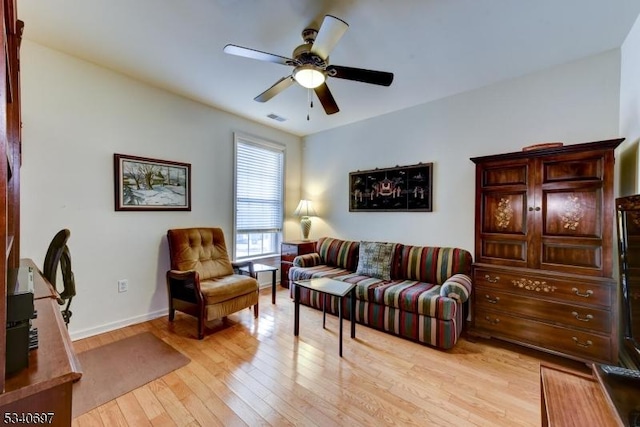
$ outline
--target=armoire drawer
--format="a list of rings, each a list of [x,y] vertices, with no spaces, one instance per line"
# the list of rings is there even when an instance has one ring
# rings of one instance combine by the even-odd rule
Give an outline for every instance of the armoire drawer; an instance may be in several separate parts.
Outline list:
[[[475,328],[497,338],[501,338],[573,356],[580,359],[610,363],[614,360],[612,356],[612,338],[608,335],[602,335],[563,327],[509,315],[505,313],[488,310],[477,307],[475,319]]]
[[[516,293],[509,293],[482,286],[477,286],[475,291],[476,305],[479,309],[495,310],[509,313],[515,316],[521,316],[550,323],[589,330],[606,334],[610,334],[612,327],[612,319],[610,311],[588,306],[544,300]]]
[[[570,303],[594,305],[610,308],[612,302],[611,285],[586,279],[575,280],[559,278],[554,276],[550,276],[513,272],[505,270],[478,268],[474,270],[474,285],[495,288],[530,296],[542,296]]]

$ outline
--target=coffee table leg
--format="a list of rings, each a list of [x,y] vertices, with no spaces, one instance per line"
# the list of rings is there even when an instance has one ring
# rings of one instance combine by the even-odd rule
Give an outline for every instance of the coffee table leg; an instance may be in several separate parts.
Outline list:
[[[276,270],[273,270],[272,273],[272,304],[275,304],[276,302]]]
[[[341,358],[342,356],[342,349],[343,327],[343,312],[342,308],[343,298],[339,296],[338,302],[339,302],[338,306],[339,314],[339,341],[340,339],[339,346],[339,354]]]
[[[325,293],[322,294],[323,302],[323,329],[325,329],[326,319],[326,310],[327,298],[327,294]]]
[[[355,330],[356,318],[355,320],[356,315],[355,310],[356,310],[355,297],[355,288],[350,292],[351,310],[350,314],[351,316],[351,338],[355,338]]]
[[[298,336],[299,334],[299,315],[300,293],[300,286],[293,284],[294,288],[294,336]]]

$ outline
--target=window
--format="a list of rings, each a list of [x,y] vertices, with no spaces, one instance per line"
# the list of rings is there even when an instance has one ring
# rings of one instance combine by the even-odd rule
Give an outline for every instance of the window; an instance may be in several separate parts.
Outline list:
[[[252,258],[277,254],[281,238],[283,215],[284,147],[280,145],[244,136],[235,135],[235,259]]]

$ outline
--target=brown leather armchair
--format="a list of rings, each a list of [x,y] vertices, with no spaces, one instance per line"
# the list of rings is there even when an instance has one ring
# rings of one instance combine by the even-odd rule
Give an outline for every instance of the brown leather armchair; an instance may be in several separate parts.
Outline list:
[[[252,306],[254,307],[254,317],[258,317],[258,301],[259,285],[254,275],[252,261],[240,262],[231,262],[227,252],[223,233],[220,228],[187,228],[183,229],[172,229],[167,232],[171,265],[171,270],[166,274],[169,302],[169,320],[173,322],[176,309],[198,318],[198,340],[204,337],[205,322],[220,318],[224,319],[227,315]],[[243,275],[238,268],[248,265],[250,275]]]

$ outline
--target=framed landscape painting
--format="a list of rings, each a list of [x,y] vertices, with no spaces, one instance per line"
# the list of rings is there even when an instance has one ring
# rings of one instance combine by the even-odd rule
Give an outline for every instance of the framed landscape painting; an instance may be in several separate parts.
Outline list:
[[[114,154],[115,206],[115,211],[191,211],[191,164],[118,154]]]
[[[421,163],[415,165],[351,172],[349,176],[349,211],[354,212],[362,211],[375,212],[403,212],[411,211],[432,212],[432,163]]]

